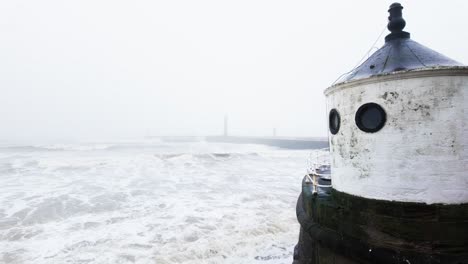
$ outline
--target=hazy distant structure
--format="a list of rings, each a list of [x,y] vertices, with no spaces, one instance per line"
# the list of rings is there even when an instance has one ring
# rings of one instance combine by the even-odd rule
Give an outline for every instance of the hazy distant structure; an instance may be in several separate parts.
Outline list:
[[[273,137],[276,137],[277,135],[277,129],[275,128],[273,128]]]
[[[313,192],[317,182],[304,180],[297,206],[297,216],[301,226],[299,241],[295,249],[294,264],[321,264],[325,263],[348,264],[366,263],[393,264],[433,264],[437,263],[460,264],[468,263],[468,75],[467,67],[410,39],[410,33],[403,31],[406,23],[402,16],[402,7],[398,2],[390,5],[388,29],[392,32],[385,37],[385,45],[325,92],[329,114],[329,135],[332,187],[330,192]]]
[[[227,113],[224,117],[224,127],[223,136],[226,137],[228,136],[228,116]]]

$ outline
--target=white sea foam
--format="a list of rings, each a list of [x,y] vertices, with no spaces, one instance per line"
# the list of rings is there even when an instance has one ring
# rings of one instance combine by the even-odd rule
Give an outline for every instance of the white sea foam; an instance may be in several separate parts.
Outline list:
[[[214,144],[210,143],[165,143],[152,141],[134,143],[37,146],[1,146],[0,153],[0,263],[228,263],[291,263],[293,246],[296,242],[299,228],[295,216],[295,206],[309,151],[290,151],[255,145]]]

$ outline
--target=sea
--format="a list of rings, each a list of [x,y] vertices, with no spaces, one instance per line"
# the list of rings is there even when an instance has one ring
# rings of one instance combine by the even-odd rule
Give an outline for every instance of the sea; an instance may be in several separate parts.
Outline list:
[[[198,142],[164,142],[157,139],[93,143],[26,145],[1,143],[0,148],[0,263],[198,263],[275,264],[292,262],[293,248],[298,239],[299,225],[296,219],[295,206],[301,187],[301,181],[305,174],[311,156],[323,154],[324,150],[291,150],[252,144],[237,144]]]

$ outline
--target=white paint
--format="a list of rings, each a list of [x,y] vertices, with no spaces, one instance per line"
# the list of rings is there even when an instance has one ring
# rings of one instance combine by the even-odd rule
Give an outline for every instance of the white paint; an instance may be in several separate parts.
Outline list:
[[[395,73],[336,85],[326,90],[328,112],[335,107],[341,115],[341,127],[338,134],[329,136],[332,161],[332,184],[336,190],[367,198],[412,202],[456,204],[468,202],[468,153],[467,149],[468,141],[468,67],[463,67],[425,70]],[[374,102],[382,106],[387,114],[387,122],[381,130],[375,133],[367,133],[360,130],[355,123],[355,113],[360,106],[369,102]]]

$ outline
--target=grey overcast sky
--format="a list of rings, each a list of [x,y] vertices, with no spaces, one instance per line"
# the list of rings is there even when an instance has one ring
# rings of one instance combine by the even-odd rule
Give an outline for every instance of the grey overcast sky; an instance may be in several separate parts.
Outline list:
[[[221,133],[224,113],[229,115],[231,135],[271,135],[275,126],[281,136],[325,136],[327,129],[323,91],[341,74],[350,70],[365,55],[386,25],[388,7],[393,1],[358,0],[352,1],[306,1],[244,0],[228,1],[186,0],[156,1],[82,0],[78,1],[50,0],[2,0],[0,6],[0,141],[107,139],[136,138],[146,135],[208,135]],[[468,64],[468,0],[434,1],[402,1],[404,16],[413,39],[458,61]],[[382,46],[387,30],[375,46]]]

